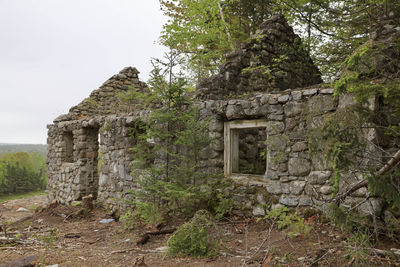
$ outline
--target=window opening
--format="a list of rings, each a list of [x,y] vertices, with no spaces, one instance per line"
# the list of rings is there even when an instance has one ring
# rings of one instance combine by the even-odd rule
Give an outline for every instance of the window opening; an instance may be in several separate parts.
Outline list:
[[[265,175],[266,169],[266,147],[267,133],[266,129],[267,125],[267,120],[238,120],[234,121],[226,122],[224,126],[224,169],[225,175],[230,176],[234,175],[261,176]]]
[[[73,150],[73,136],[72,132],[64,132],[63,136],[64,146],[65,144],[64,150],[65,154],[64,155],[64,162],[71,163],[75,162],[74,161]]]
[[[246,128],[244,129],[237,129],[238,133],[239,141],[239,150],[238,169],[237,173],[260,175],[264,175],[266,168],[265,154],[266,144],[265,145],[266,137],[266,128]]]

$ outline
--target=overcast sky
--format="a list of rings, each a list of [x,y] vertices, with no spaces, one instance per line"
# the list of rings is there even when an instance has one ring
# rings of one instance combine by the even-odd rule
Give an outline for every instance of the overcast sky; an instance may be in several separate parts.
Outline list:
[[[46,143],[46,124],[50,124],[55,117],[68,112],[69,108],[77,104],[110,77],[127,66],[134,66],[141,72],[139,76],[142,81],[146,81],[151,68],[150,57],[161,57],[165,49],[156,44],[162,25],[165,20],[159,8],[158,0],[0,0],[0,143]]]

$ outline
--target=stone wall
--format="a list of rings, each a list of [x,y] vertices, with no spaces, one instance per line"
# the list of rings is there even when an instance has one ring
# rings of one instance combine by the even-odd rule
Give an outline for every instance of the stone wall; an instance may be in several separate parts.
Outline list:
[[[315,207],[324,208],[324,201],[329,199],[333,189],[331,184],[332,168],[322,157],[309,157],[308,136],[310,130],[321,123],[326,115],[352,104],[352,98],[347,95],[335,101],[332,89],[316,85],[321,82],[320,74],[293,31],[282,16],[274,16],[263,24],[255,37],[238,51],[229,55],[217,75],[199,83],[195,96],[201,119],[209,121],[208,133],[214,141],[202,151],[199,166],[208,172],[221,173],[234,180],[233,199],[242,207],[252,208],[255,215],[262,215],[266,212],[259,206],[272,196],[276,204],[294,207]],[[135,179],[131,174],[131,163],[134,159],[130,149],[136,144],[129,130],[136,120],[146,118],[156,106],[144,107],[133,96],[135,92],[148,93],[148,87],[138,79],[138,72],[135,68],[127,67],[107,81],[67,114],[59,116],[48,128],[48,184],[49,200],[56,200],[62,203],[69,203],[91,193],[98,202],[112,209],[123,208],[129,191],[138,189]],[[370,198],[361,209],[377,214],[383,209],[380,199]],[[362,200],[366,192],[361,188],[348,199],[349,203]],[[246,172],[246,168],[254,162],[258,170]],[[265,149],[265,160],[259,155]]]
[[[138,71],[134,68],[128,67],[109,79],[98,89],[93,91],[90,96],[76,106],[71,108],[69,113],[58,117],[54,120],[54,124],[48,125],[48,155],[47,159],[48,171],[48,194],[49,201],[56,200],[61,203],[70,203],[75,200],[80,200],[84,195],[92,194],[95,199],[112,209],[124,206],[124,199],[130,190],[135,188],[130,171],[130,164],[133,159],[130,148],[134,146],[135,142],[129,135],[129,128],[137,118],[145,118],[150,112],[145,110],[135,109],[135,103],[123,102],[120,97],[132,90],[138,92],[146,92],[147,86],[138,80]]]
[[[209,134],[214,141],[202,151],[200,166],[209,172],[224,173],[236,182],[233,198],[242,206],[252,208],[255,215],[261,215],[264,211],[258,206],[273,195],[277,203],[293,207],[323,207],[323,201],[329,199],[332,191],[332,186],[329,181],[332,176],[331,166],[317,157],[309,158],[307,131],[319,124],[326,115],[353,103],[351,98],[343,97],[337,101],[332,97],[333,89],[316,86],[308,88],[267,93],[256,93],[241,98],[222,100],[198,100],[197,105],[202,119],[209,120]],[[55,199],[62,203],[69,203],[91,193],[97,201],[112,209],[123,208],[129,191],[138,189],[131,171],[131,163],[134,159],[130,148],[135,147],[135,140],[129,136],[129,129],[137,119],[143,119],[150,114],[151,110],[139,110],[111,115],[101,111],[94,112],[92,116],[78,114],[75,107],[71,113],[55,120],[54,124],[48,126],[48,182],[49,200]],[[255,160],[262,164],[258,155],[266,142],[265,173],[241,173],[240,162]],[[228,159],[232,149],[237,149],[238,170],[232,171],[227,170],[227,162],[235,157]],[[365,193],[360,190],[351,196],[350,201],[361,200]],[[227,141],[237,132],[239,142],[236,147]],[[227,123],[241,127],[244,131],[227,130]],[[252,152],[250,148],[258,150]]]
[[[348,97],[341,97],[338,101],[333,98],[333,89],[317,86],[304,89],[290,90],[272,93],[260,93],[240,99],[218,100],[207,100],[199,103],[201,116],[212,119],[210,126],[210,135],[215,138],[215,143],[206,148],[208,159],[204,162],[209,170],[223,172],[241,185],[236,193],[235,199],[245,206],[254,208],[254,214],[263,214],[258,206],[265,201],[266,195],[274,195],[277,203],[292,207],[313,207],[325,208],[325,200],[330,199],[333,188],[330,181],[332,177],[332,166],[321,157],[310,157],[308,145],[308,131],[320,124],[325,116],[353,103]],[[235,149],[231,143],[227,143],[227,128],[222,126],[227,123],[237,122],[238,128],[243,121],[243,127],[251,127],[251,121],[255,121],[257,125],[265,124],[267,149],[266,170],[262,175],[229,171],[226,163],[228,159],[224,152],[229,155]],[[358,190],[348,200],[348,204],[364,200],[366,191]],[[378,204],[379,200],[371,198],[371,203]],[[225,149],[221,148],[225,136]],[[225,160],[225,171],[223,168]]]

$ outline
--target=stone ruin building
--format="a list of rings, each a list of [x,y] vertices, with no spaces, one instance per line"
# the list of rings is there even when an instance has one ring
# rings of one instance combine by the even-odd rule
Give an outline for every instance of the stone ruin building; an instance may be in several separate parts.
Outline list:
[[[292,207],[316,207],[325,199],[329,199],[333,188],[329,181],[332,175],[332,166],[321,158],[309,158],[307,134],[309,129],[319,124],[325,115],[332,113],[352,103],[352,97],[333,98],[333,89],[322,85],[321,75],[305,50],[301,48],[301,41],[282,16],[274,16],[262,24],[255,37],[243,46],[241,50],[228,55],[218,74],[199,83],[195,94],[201,117],[210,120],[209,133],[215,140],[204,152],[200,165],[210,171],[225,174],[237,183],[234,199],[252,210],[254,215],[264,215],[264,210],[258,206],[265,201],[266,194],[275,195],[278,203]],[[126,67],[118,74],[113,76],[78,105],[70,109],[69,113],[58,117],[48,128],[48,185],[49,201],[56,200],[61,203],[69,203],[91,193],[99,203],[111,209],[118,209],[121,205],[119,199],[126,197],[128,191],[137,188],[130,169],[133,158],[130,148],[136,143],[129,135],[129,128],[137,118],[144,118],[152,111],[138,109],[121,101],[120,94],[132,88],[145,93],[147,85],[140,81],[136,68]],[[352,195],[351,200],[362,199],[366,192],[359,190]],[[266,158],[260,157],[260,152],[264,147],[268,139]],[[311,118],[304,115],[305,111],[314,114]],[[372,206],[380,205],[377,199]]]

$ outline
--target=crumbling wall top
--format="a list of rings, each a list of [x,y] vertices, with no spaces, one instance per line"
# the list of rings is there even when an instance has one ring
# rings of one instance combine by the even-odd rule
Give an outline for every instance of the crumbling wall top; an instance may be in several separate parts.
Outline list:
[[[315,66],[306,49],[302,46],[300,38],[294,33],[292,28],[287,22],[283,15],[275,15],[260,25],[260,28],[250,41],[242,45],[242,49],[227,55],[225,63],[220,66],[219,73],[207,79],[202,80],[198,85],[196,94],[199,99],[219,99],[229,95],[239,95],[250,92],[266,92],[311,86],[322,82],[321,74]]]
[[[55,123],[63,121],[86,119],[95,116],[104,116],[112,114],[122,114],[129,113],[131,108],[132,108],[121,100],[121,94],[125,93],[131,90],[139,91],[143,93],[148,91],[147,85],[138,78],[139,71],[133,67],[126,67],[117,74],[114,75],[101,85],[100,88],[93,91],[88,98],[84,99],[81,103],[71,108],[68,114],[61,115],[54,120]]]

